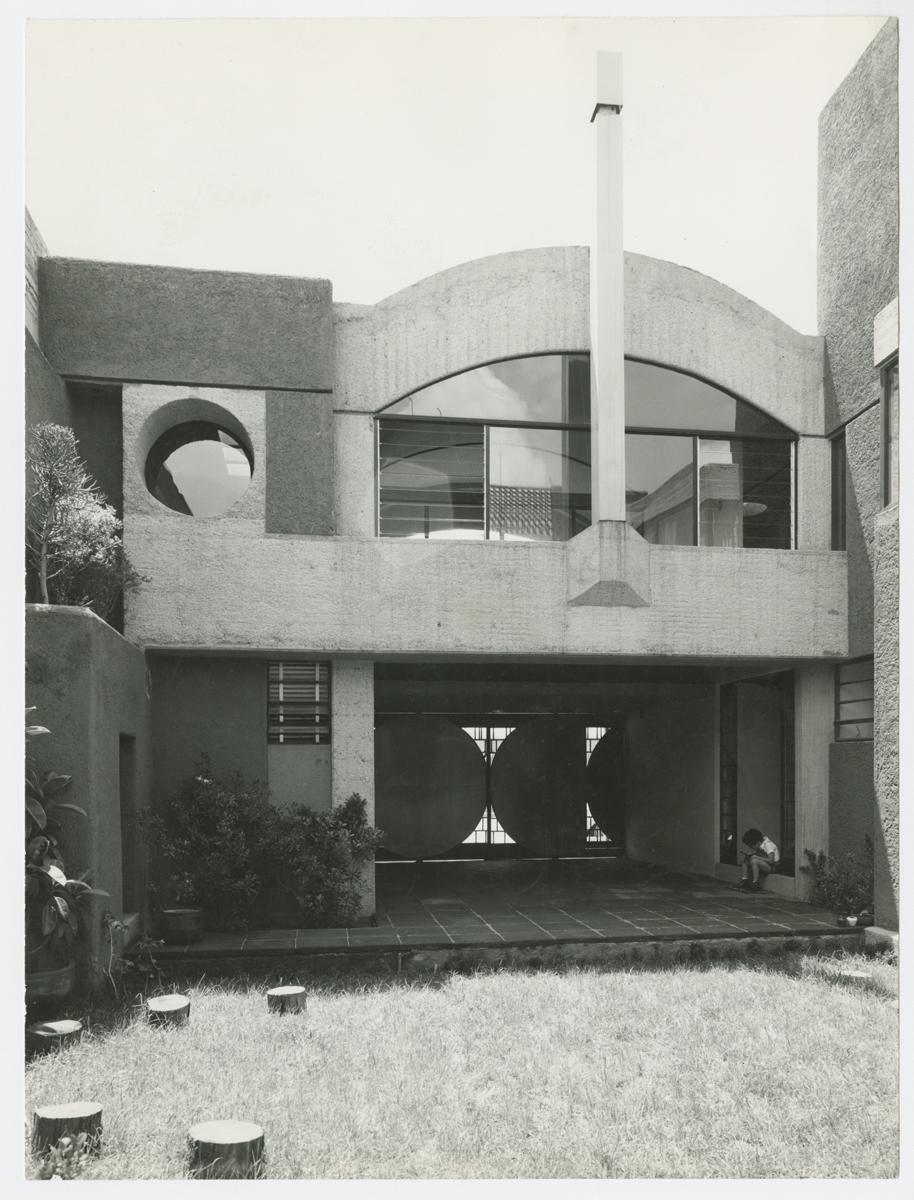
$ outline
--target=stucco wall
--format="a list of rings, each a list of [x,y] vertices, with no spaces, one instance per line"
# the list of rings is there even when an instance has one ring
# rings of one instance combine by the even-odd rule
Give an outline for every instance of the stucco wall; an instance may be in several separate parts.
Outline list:
[[[830,429],[878,398],[878,380],[873,371],[873,319],[898,293],[898,104],[897,81],[898,21],[890,18],[823,109],[819,122],[818,209],[818,294],[819,328],[827,341],[829,368],[828,420]]]
[[[87,810],[87,819],[71,813],[62,816],[64,856],[68,871],[74,875],[87,868],[92,869],[94,885],[108,892],[110,898],[90,898],[85,909],[87,930],[83,967],[88,982],[99,983],[108,955],[107,935],[100,921],[105,909],[122,916],[120,739],[123,734],[135,739],[133,813],[145,808],[151,799],[152,741],[144,655],[87,609],[49,606],[28,606],[26,614],[27,703],[37,708],[31,719],[51,729],[51,734],[36,739],[29,747],[37,772],[53,767],[60,774],[71,774],[74,779],[63,798]]]
[[[25,412],[26,426],[47,422],[69,425],[72,419],[71,403],[66,386],[42,353],[31,333],[26,331],[25,383]]]
[[[170,656],[150,656],[149,668],[156,770],[156,796],[167,798],[197,768],[201,754],[209,755],[215,775],[224,779],[237,769],[247,782],[267,781],[267,664],[260,660],[210,657]]]
[[[271,391],[266,398],[265,416],[266,420],[265,526],[267,533],[311,535],[330,535],[334,533],[333,504],[334,500],[333,445],[334,422],[331,396]]]
[[[332,746],[328,744],[271,743],[267,748],[267,779],[270,789],[271,802],[277,805],[302,804],[318,812],[329,812],[331,808],[331,794]]]
[[[553,247],[498,255],[457,266],[422,281],[373,306],[334,305],[336,347],[334,405],[337,410],[373,412],[413,390],[442,377],[494,359],[553,351],[589,350],[589,253],[586,247]],[[742,295],[704,275],[672,263],[635,254],[625,254],[625,354],[693,372],[742,395],[801,433],[823,434],[822,340],[798,333]]]
[[[42,258],[39,264],[40,310],[40,343],[51,364],[63,375],[88,378],[314,391],[332,389],[331,286],[328,280],[176,268],[62,258]]]
[[[652,707],[639,714],[627,714],[625,722],[626,857],[665,866],[670,870],[713,875],[715,854],[715,707],[713,694],[693,700]]]
[[[866,835],[872,836],[874,831],[874,758],[872,741],[833,742],[829,748],[829,855],[839,857],[847,853],[862,854]]]
[[[874,837],[876,883],[876,922],[886,928],[897,929],[899,917],[899,755],[900,743],[899,706],[900,663],[899,652],[899,507],[894,505],[880,513],[875,522],[876,541],[875,606],[875,722],[874,731],[876,810]]]
[[[350,654],[525,654],[538,653],[774,657],[843,656],[846,652],[844,556],[822,552],[652,546],[650,557],[652,605],[642,609],[567,606],[565,550],[563,543],[444,542],[391,539],[261,539],[245,522],[214,518],[199,522],[173,514],[180,529],[156,517],[127,516],[127,548],[138,570],[154,579],[130,602],[128,635],[140,644],[156,646],[282,648]]]
[[[371,661],[335,660],[331,668],[332,764],[332,803],[334,807],[345,802],[354,791],[366,800],[366,816],[370,825],[375,819],[374,700],[374,665]],[[364,869],[362,889],[362,916],[369,916],[375,911],[375,889],[374,866],[372,862]]]
[[[847,466],[847,531],[849,654],[853,656],[867,655],[873,651],[873,607],[874,519],[882,507],[880,482],[881,426],[879,408],[871,408],[850,422],[846,428]]]

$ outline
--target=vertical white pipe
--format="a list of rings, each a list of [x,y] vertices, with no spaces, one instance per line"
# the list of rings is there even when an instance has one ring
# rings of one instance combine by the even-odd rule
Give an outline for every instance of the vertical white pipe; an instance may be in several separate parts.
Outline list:
[[[625,521],[625,481],[624,332],[622,220],[622,55],[617,53],[597,53],[597,99],[592,120],[596,128],[597,201],[595,242],[591,249],[590,271],[591,289],[591,391],[593,520]]]

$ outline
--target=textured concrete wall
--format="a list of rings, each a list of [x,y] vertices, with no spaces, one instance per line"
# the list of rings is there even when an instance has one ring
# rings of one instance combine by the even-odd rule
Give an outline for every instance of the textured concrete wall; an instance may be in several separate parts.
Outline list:
[[[265,515],[267,533],[310,535],[330,535],[334,533],[333,504],[334,496],[333,443],[334,422],[331,396],[284,392],[270,392],[266,399],[266,438],[268,470],[266,474]]]
[[[38,259],[48,254],[47,247],[27,208],[25,214],[25,327],[36,341],[39,339],[39,301],[38,278]]]
[[[26,332],[25,384],[25,413],[26,427],[46,421],[70,426],[72,420],[72,405],[66,386],[42,353],[31,333]]]
[[[894,505],[880,512],[875,522],[876,547],[875,598],[875,775],[876,809],[874,837],[876,883],[876,924],[897,930],[899,915],[899,750],[900,746],[899,709],[899,507]]]
[[[625,727],[626,856],[632,859],[666,865],[671,870],[713,875],[715,855],[715,775],[717,770],[715,748],[715,706],[713,694],[689,701],[658,705],[639,714],[627,714]]]
[[[88,378],[314,391],[332,389],[331,286],[328,280],[185,269],[61,258],[44,258],[39,262],[40,310],[40,343],[49,360],[61,374]]]
[[[167,797],[197,769],[201,754],[209,754],[215,775],[225,780],[233,771],[240,771],[246,782],[267,781],[267,664],[261,660],[214,657],[152,656],[148,659],[156,767],[155,792],[161,800]]]
[[[833,742],[829,748],[829,854],[835,857],[847,853],[862,854],[865,836],[874,836],[874,802],[875,798],[873,742],[868,741]]]
[[[135,739],[135,775],[131,816],[146,807],[151,799],[152,741],[144,655],[87,609],[50,606],[28,606],[26,616],[27,703],[38,707],[31,719],[51,729],[51,734],[37,739],[29,747],[37,772],[51,768],[74,779],[62,798],[87,810],[87,819],[71,812],[62,816],[64,856],[68,872],[74,875],[91,868],[95,885],[109,893],[109,898],[90,898],[84,909],[86,934],[81,953],[86,981],[99,984],[108,958],[108,942],[101,918],[106,909],[122,916],[120,736],[127,735]]]
[[[159,528],[177,546],[187,534],[199,534],[201,528],[215,529],[228,524],[237,529],[243,528],[250,538],[261,538],[264,532],[267,459],[265,396],[262,392],[231,389],[171,387],[156,385],[129,385],[124,387],[123,406],[125,540],[132,554],[127,528],[131,516],[147,515],[153,528]],[[191,420],[209,420],[222,425],[245,443],[253,457],[253,471],[249,485],[243,496],[225,512],[211,517],[195,518],[174,511],[155,499],[146,488],[145,465],[148,452],[159,436],[172,426]]]
[[[828,102],[819,120],[818,211],[818,292],[819,330],[826,337],[829,367],[828,420],[830,429],[878,398],[878,377],[873,369],[873,319],[898,293],[898,102],[897,83],[898,21],[890,18]]]
[[[804,849],[830,853],[829,806],[829,756],[834,727],[834,667],[829,664],[817,664],[797,669],[795,673],[795,763],[797,889],[802,895],[808,891],[809,879],[799,868],[805,861]]]
[[[849,423],[846,428],[847,468],[847,536],[849,651],[850,656],[868,655],[873,649],[873,603],[874,519],[882,507],[880,480],[881,442],[881,425],[879,408],[871,408]]]
[[[827,503],[831,486],[831,443],[825,438],[804,437],[798,440],[796,458],[797,547],[806,550],[831,550],[831,508]]]
[[[513,252],[470,262],[425,279],[374,306],[334,305],[336,345],[334,408],[371,413],[428,382],[488,361],[527,354],[589,349],[589,254],[583,246]],[[801,433],[824,433],[822,339],[801,335],[754,303],[707,276],[661,260],[630,254],[625,256],[625,354],[690,371],[745,397]]]
[[[375,817],[374,744],[374,667],[371,661],[335,660],[331,669],[332,767],[332,803],[336,807],[357,791],[366,801],[366,813],[369,824],[373,824]],[[372,862],[363,873],[362,914],[369,915],[375,911],[374,866]]]
[[[152,579],[129,605],[128,636],[143,645],[293,649],[352,655],[397,654],[533,654],[538,653],[772,657],[843,656],[846,652],[844,556],[821,552],[651,546],[651,607],[639,608],[569,607],[566,603],[566,544],[399,540],[395,539],[260,539],[243,520],[195,520],[170,513],[176,520],[127,515],[126,546],[137,568]]]
[[[336,413],[334,417],[335,425],[335,472],[334,487],[336,531],[339,535],[353,537],[371,537],[375,535],[377,523],[377,475],[375,422],[371,416],[357,413]]]

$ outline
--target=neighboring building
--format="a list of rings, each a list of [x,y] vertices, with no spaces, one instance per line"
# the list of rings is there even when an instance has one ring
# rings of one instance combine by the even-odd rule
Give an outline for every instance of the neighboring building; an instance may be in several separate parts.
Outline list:
[[[443,271],[373,306],[333,303],[329,281],[50,258],[31,227],[28,422],[52,419],[73,425],[87,463],[123,517],[128,555],[150,582],[128,603],[122,638],[74,609],[52,647],[49,609],[32,609],[29,700],[59,736],[71,716],[74,685],[131,702],[85,706],[104,821],[92,835],[124,847],[124,908],[141,908],[134,809],[174,788],[206,751],[217,770],[268,780],[275,800],[327,809],[356,791],[369,798],[391,858],[520,853],[544,856],[613,853],[723,879],[737,879],[737,842],[753,824],[781,845],[783,869],[769,884],[784,895],[804,894],[803,850],[860,851],[864,833],[876,835],[879,923],[897,928],[897,476],[890,467],[897,443],[897,329],[890,304],[897,296],[897,21],[888,21],[821,117],[821,337],[801,335],[748,299],[694,271],[638,255],[616,255],[624,280],[624,416],[601,381],[610,358],[599,359],[592,407],[589,250],[577,246],[506,253]],[[103,682],[74,683],[59,662],[89,628],[101,650]],[[75,774],[74,789],[93,786],[58,745],[51,752]],[[617,503],[626,519],[598,519]]]

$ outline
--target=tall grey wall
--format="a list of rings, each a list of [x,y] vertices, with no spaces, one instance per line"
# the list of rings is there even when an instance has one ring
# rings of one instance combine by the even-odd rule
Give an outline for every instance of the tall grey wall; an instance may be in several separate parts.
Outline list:
[[[52,731],[29,744],[36,772],[51,768],[73,778],[62,798],[85,809],[87,818],[69,812],[63,815],[62,841],[68,875],[91,869],[95,886],[109,893],[109,898],[90,898],[84,909],[86,935],[82,947],[84,978],[98,985],[108,958],[108,944],[101,917],[106,909],[118,917],[123,915],[122,819],[129,827],[127,841],[135,830],[136,815],[150,803],[153,768],[151,731],[144,654],[86,608],[35,605],[26,609],[26,701],[37,708],[31,719]],[[132,739],[131,780],[122,778],[121,739]],[[141,853],[129,855],[128,869],[143,865]],[[142,888],[133,890],[133,896],[142,895]]]
[[[876,805],[874,829],[877,921],[897,928],[898,828],[897,743],[897,616],[898,602],[897,511],[884,511],[881,487],[881,383],[873,352],[873,320],[898,294],[898,21],[890,18],[822,111],[819,124],[818,279],[819,326],[826,343],[826,418],[828,432],[845,425],[848,467],[848,649],[851,657],[874,653],[876,709],[874,757]],[[833,772],[831,807],[836,812],[848,806],[850,779]],[[871,794],[861,778],[856,802],[868,807]],[[838,752],[832,753],[832,767],[838,766]]]
[[[666,866],[671,870],[714,875],[716,843],[715,778],[716,768],[714,695],[655,706],[625,716],[626,857]]]
[[[247,782],[267,780],[267,663],[258,659],[176,656],[150,656],[149,667],[152,705],[157,797],[168,797],[196,768],[203,753],[210,757],[215,775],[224,779],[237,769]]]

